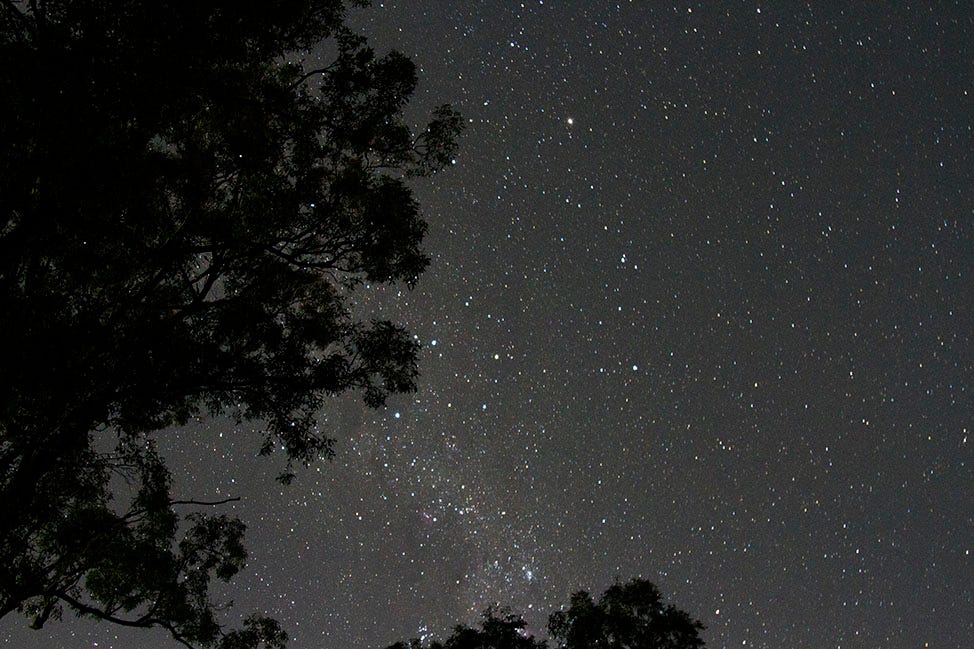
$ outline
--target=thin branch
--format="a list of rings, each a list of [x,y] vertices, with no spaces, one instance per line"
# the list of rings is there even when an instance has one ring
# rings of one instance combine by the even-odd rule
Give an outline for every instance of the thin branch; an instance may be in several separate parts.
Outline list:
[[[299,259],[299,254],[293,254],[285,252],[271,246],[267,246],[263,249],[272,255],[284,260],[293,266],[300,269],[321,271],[336,270],[348,272],[347,269],[342,268],[337,264],[341,257],[334,257],[330,260],[321,262],[303,261]],[[303,255],[309,253],[299,253]]]
[[[212,506],[217,506],[233,502],[238,502],[242,499],[239,497],[231,497],[217,501],[180,500],[171,500],[169,505],[189,505]]]
[[[292,88],[296,88],[312,77],[318,74],[324,74],[326,73],[335,67],[335,63],[333,63],[323,68],[316,68],[302,75],[296,82],[292,84]]]
[[[169,505],[186,505],[209,506],[218,506],[233,502],[238,502],[242,499],[239,497],[231,497],[217,501],[179,500],[170,500]],[[126,524],[139,522],[145,515],[149,513],[148,509],[143,508],[132,510],[120,517],[120,521]]]
[[[222,277],[223,269],[219,261],[214,260],[205,273],[209,275],[204,284],[200,289],[190,306],[198,305],[203,303],[218,280]]]

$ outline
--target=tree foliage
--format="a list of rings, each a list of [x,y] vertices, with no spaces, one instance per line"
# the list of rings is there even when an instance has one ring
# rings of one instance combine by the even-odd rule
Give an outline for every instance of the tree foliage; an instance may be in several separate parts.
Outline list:
[[[698,649],[705,646],[698,634],[705,626],[685,612],[672,605],[664,603],[657,587],[647,580],[636,578],[623,584],[617,583],[610,587],[596,603],[586,591],[578,591],[571,596],[569,607],[550,614],[548,622],[550,637],[557,649]],[[459,624],[445,642],[433,641],[428,649],[547,649],[548,641],[536,639],[525,630],[526,624],[520,616],[493,606],[484,611],[480,629]],[[399,642],[386,649],[426,649],[417,638],[406,642]]]
[[[421,246],[426,227],[407,180],[434,173],[450,161],[463,122],[449,106],[437,108],[426,128],[413,133],[402,114],[417,81],[413,63],[401,54],[376,55],[364,39],[346,28],[341,0],[281,0],[273,5],[222,0],[191,2],[131,0],[0,0],[0,403],[0,617],[20,610],[36,628],[67,610],[129,626],[162,626],[184,644],[234,647],[281,646],[284,637],[274,621],[254,617],[239,631],[222,630],[208,592],[212,578],[229,580],[244,564],[243,525],[235,519],[189,511],[201,503],[172,497],[169,471],[154,449],[157,432],[207,414],[225,414],[261,426],[260,451],[285,450],[287,481],[293,464],[331,455],[331,439],[316,426],[315,415],[332,395],[355,389],[371,407],[381,405],[389,394],[415,390],[417,344],[399,324],[353,317],[352,291],[377,283],[414,283],[429,262]],[[332,52],[328,65],[317,65],[311,50]],[[110,487],[121,479],[130,486],[131,498]]]
[[[548,627],[558,649],[695,649],[705,645],[697,633],[705,627],[685,612],[672,605],[664,603],[657,587],[647,580],[634,579],[624,584],[616,583],[608,589],[596,603],[587,592],[581,591],[572,594],[569,608],[550,615]]]
[[[547,643],[535,639],[525,632],[526,624],[522,618],[506,609],[492,606],[483,613],[480,629],[461,625],[456,626],[452,634],[444,642],[434,641],[426,648],[419,639],[413,639],[407,642],[399,641],[387,649],[544,649]]]

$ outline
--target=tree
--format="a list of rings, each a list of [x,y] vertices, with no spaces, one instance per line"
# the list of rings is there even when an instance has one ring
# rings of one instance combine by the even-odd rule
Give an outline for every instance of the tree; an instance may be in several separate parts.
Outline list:
[[[526,624],[522,618],[506,609],[490,607],[484,612],[480,630],[459,625],[443,645],[443,649],[545,649],[546,643],[535,639],[524,631]]]
[[[443,644],[435,640],[427,649],[546,649],[546,643],[535,639],[524,631],[526,624],[521,616],[511,613],[508,609],[491,606],[483,614],[480,629],[458,624],[449,638]],[[398,642],[386,649],[426,649],[419,639],[413,639],[408,642]]]
[[[663,602],[658,588],[647,580],[634,579],[624,584],[616,583],[608,589],[596,603],[588,593],[581,591],[572,594],[569,609],[551,614],[548,628],[559,649],[693,649],[705,646],[697,633],[705,627],[685,612]]]
[[[584,590],[573,593],[568,609],[553,612],[549,617],[548,629],[557,649],[697,649],[705,646],[698,633],[705,628],[702,623],[691,618],[686,612],[664,603],[657,587],[647,580],[636,578],[624,584],[616,583],[605,592],[597,603]],[[526,632],[523,619],[507,610],[492,606],[484,612],[480,629],[459,625],[444,643],[434,641],[427,649],[547,649],[547,640],[537,640]],[[406,642],[399,642],[386,649],[425,649],[418,638]]]
[[[154,448],[159,431],[209,413],[260,423],[260,453],[284,449],[286,483],[294,466],[332,455],[331,438],[316,426],[316,414],[332,395],[359,390],[368,406],[380,406],[389,394],[415,390],[418,345],[399,324],[367,319],[352,293],[378,283],[414,283],[429,262],[421,246],[426,227],[407,180],[434,173],[450,162],[463,121],[448,105],[437,108],[428,126],[415,134],[404,122],[403,109],[417,83],[414,65],[400,53],[377,56],[364,39],[345,27],[342,0],[282,0],[273,6],[229,0],[178,2],[171,0],[0,0],[0,415],[0,617],[20,611],[38,628],[67,610],[124,625],[165,628],[184,645],[233,647],[282,646],[285,637],[274,621],[253,617],[241,631],[222,630],[208,592],[212,578],[229,580],[246,560],[240,520],[192,510],[207,503],[172,496],[169,470]],[[327,66],[308,64],[325,49],[334,54]],[[122,479],[129,492],[111,487]]]

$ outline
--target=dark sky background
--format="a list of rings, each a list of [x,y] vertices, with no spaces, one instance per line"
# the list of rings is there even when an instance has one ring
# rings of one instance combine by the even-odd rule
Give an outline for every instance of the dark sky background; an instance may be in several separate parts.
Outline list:
[[[452,101],[470,120],[455,167],[415,186],[428,218],[432,265],[415,290],[362,292],[363,306],[407,324],[424,344],[421,390],[376,412],[342,398],[326,414],[325,426],[338,439],[336,460],[307,470],[287,489],[272,482],[281,461],[253,458],[260,439],[225,422],[205,422],[166,438],[180,497],[242,496],[232,510],[247,522],[252,561],[226,592],[241,614],[258,609],[282,619],[296,648],[375,649],[411,636],[445,633],[495,600],[525,614],[533,631],[579,587],[598,594],[615,580],[641,575],[706,624],[707,646],[814,649],[957,649],[974,646],[974,121],[974,14],[969,3],[840,2],[507,2],[415,0],[381,3],[352,17],[379,50],[397,48],[414,58],[422,72],[414,119],[441,102]],[[163,632],[126,634],[111,626],[70,621],[34,634],[19,619],[2,634],[10,647],[170,647]]]

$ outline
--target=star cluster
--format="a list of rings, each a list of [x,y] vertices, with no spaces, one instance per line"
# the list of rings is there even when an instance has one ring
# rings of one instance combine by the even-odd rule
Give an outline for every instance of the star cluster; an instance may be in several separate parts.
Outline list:
[[[241,614],[255,608],[282,619],[296,647],[382,647],[402,638],[444,634],[496,601],[524,614],[534,632],[543,634],[545,617],[580,587],[599,593],[616,579],[642,575],[706,625],[707,646],[814,649],[948,649],[974,645],[974,459],[972,455],[974,352],[974,16],[965,3],[820,3],[496,2],[379,2],[353,18],[378,49],[397,48],[417,61],[422,82],[411,109],[418,124],[434,105],[451,100],[469,121],[455,165],[415,187],[428,219],[432,265],[415,290],[364,290],[365,307],[406,324],[424,345],[420,391],[374,412],[344,398],[324,413],[322,427],[337,439],[337,459],[303,471],[289,488],[272,482],[279,465],[253,456],[258,440],[223,421],[208,421],[172,434],[166,442],[180,489],[202,497],[240,495],[233,511],[247,522],[251,562],[226,592]],[[66,622],[39,633],[14,631],[6,646],[134,646],[145,641],[108,627]]]

